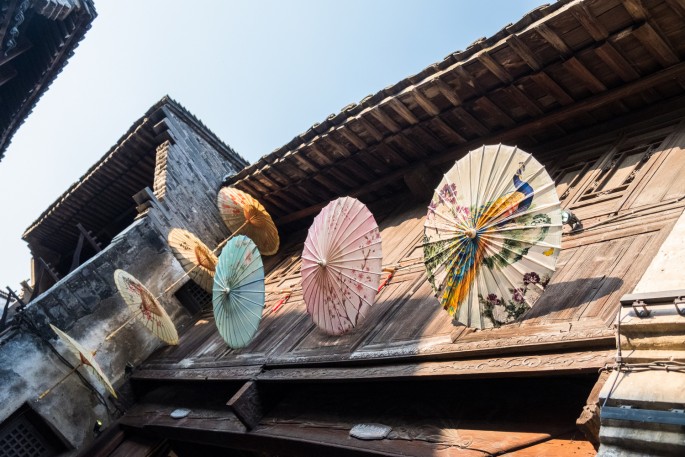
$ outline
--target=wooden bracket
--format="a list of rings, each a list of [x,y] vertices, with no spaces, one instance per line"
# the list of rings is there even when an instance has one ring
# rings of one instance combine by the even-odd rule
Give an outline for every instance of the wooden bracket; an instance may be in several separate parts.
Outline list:
[[[258,391],[257,385],[255,381],[247,381],[233,396],[226,404],[249,431],[258,424],[264,413],[263,402]]]
[[[414,197],[421,201],[429,199],[433,193],[440,180],[440,176],[432,171],[425,163],[417,163],[413,168],[405,173],[403,177],[405,183]]]

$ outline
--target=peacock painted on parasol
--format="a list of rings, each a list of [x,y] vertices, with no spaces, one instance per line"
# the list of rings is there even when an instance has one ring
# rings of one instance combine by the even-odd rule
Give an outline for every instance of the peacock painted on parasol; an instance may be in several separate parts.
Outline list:
[[[530,155],[514,147],[499,145],[491,145],[476,149],[460,160],[445,174],[430,203],[424,229],[424,258],[430,283],[439,297],[442,307],[459,322],[475,328],[498,326],[518,318],[532,305],[553,272],[560,247],[561,235],[561,220],[560,205],[553,182],[543,167]]]

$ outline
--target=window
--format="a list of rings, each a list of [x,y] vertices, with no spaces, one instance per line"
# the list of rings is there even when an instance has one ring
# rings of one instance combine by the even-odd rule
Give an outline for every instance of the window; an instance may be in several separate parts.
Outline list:
[[[55,433],[47,422],[27,404],[24,404],[0,425],[0,457],[46,457],[58,455],[68,449],[64,441]]]
[[[621,134],[610,143],[606,141],[601,145],[581,145],[563,152],[567,159],[553,171],[552,176],[556,183],[559,197],[563,207],[572,209],[580,217],[595,216],[620,211],[637,183],[645,176],[653,161],[652,156],[663,150],[667,139],[677,126],[677,120],[671,120],[662,124],[630,130]]]
[[[212,300],[212,296],[206,291],[194,282],[195,281],[190,280],[180,288],[175,295],[182,305],[193,315],[194,315],[206,308],[211,307]]]

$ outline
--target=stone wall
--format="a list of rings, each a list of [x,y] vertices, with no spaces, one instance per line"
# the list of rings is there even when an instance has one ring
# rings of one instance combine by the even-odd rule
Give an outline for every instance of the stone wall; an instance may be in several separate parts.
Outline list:
[[[224,176],[238,172],[225,157],[173,113],[167,112],[166,124],[172,140],[167,152],[165,190],[161,203],[166,208],[171,219],[168,222],[168,228],[178,227],[189,230],[212,248],[230,234],[220,217],[217,207],[217,194]]]
[[[37,400],[40,394],[57,383],[70,369],[51,352],[42,336],[73,364],[77,363],[47,324],[52,323],[91,350],[97,350],[96,360],[116,387],[124,381],[127,362],[136,366],[164,343],[151,334],[137,321],[132,321],[109,341],[104,339],[131,317],[130,311],[115,287],[113,276],[115,269],[122,268],[138,278],[160,301],[181,331],[191,318],[173,295],[188,279],[167,245],[166,238],[171,227],[180,227],[190,230],[206,242],[214,245],[230,234],[220,219],[216,204],[216,195],[223,177],[236,171],[231,162],[190,126],[168,109],[164,107],[170,142],[166,150],[164,181],[165,189],[159,201],[153,201],[147,212],[112,240],[110,244],[29,304],[26,313],[39,330],[39,337],[23,329],[0,341],[0,421],[27,402],[60,432],[76,450],[93,439],[92,427],[97,418],[107,426],[117,415],[109,416],[107,410],[77,376],[72,375],[43,399]],[[106,399],[109,395],[96,378],[87,373],[90,382]]]

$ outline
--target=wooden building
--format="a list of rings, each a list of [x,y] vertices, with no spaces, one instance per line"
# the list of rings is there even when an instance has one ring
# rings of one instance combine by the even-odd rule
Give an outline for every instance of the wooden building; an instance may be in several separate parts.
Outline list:
[[[216,243],[229,235],[215,210],[215,198],[223,178],[243,168],[247,163],[182,106],[168,97],[164,97],[133,123],[112,148],[42,214],[26,231],[24,237],[33,253],[32,296],[25,296],[26,307],[3,320],[0,338],[0,454],[22,457],[72,455],[94,440],[93,426],[99,421],[106,427],[119,416],[126,404],[105,399],[94,380],[71,373],[77,363],[47,324],[54,325],[97,354],[96,359],[116,385],[122,385],[127,375],[127,365],[137,365],[159,347],[160,341],[138,325],[128,325],[110,339],[105,338],[130,318],[130,312],[116,288],[113,278],[114,270],[122,268],[135,275],[156,293],[178,283],[161,301],[180,329],[190,320],[188,309],[198,307],[192,283],[179,282],[185,273],[165,242],[171,227],[182,227],[195,233],[208,243]]]
[[[122,389],[130,401],[125,414],[81,454],[103,456],[284,455],[486,456],[589,455],[605,452],[599,442],[599,395],[616,352],[615,320],[621,297],[654,272],[654,259],[671,233],[681,233],[685,203],[685,158],[685,3],[681,0],[565,0],[539,8],[494,35],[327,118],[287,144],[225,180],[224,184],[246,191],[260,200],[275,218],[283,242],[277,255],[265,258],[267,301],[261,327],[249,347],[231,351],[214,328],[211,310],[200,310],[183,329],[179,346],[164,347],[139,364]],[[497,142],[519,145],[545,164],[556,181],[562,205],[579,216],[584,228],[566,232],[555,275],[537,304],[516,323],[479,332],[453,323],[438,304],[426,279],[421,242],[427,202],[442,173],[472,148]],[[352,194],[369,205],[381,227],[384,264],[400,266],[395,276],[382,291],[364,322],[348,334],[333,337],[320,333],[306,313],[299,284],[302,244],[313,216],[333,198]],[[74,223],[80,210],[58,204],[24,235],[40,256],[53,255],[53,264],[68,265],[80,237],[72,222],[64,238],[50,239],[61,228],[60,213]],[[385,438],[366,442],[348,435],[354,424],[379,423],[393,428]],[[611,445],[625,455],[642,455],[646,448],[617,437]],[[161,270],[147,273],[159,279],[156,292],[175,279]],[[158,205],[153,204],[146,217],[153,232]],[[170,201],[169,212],[184,211],[185,200]],[[184,418],[174,419],[170,414],[181,407],[190,410]],[[286,289],[294,290],[290,299],[275,312]],[[51,286],[59,306],[60,283]],[[197,293],[194,300],[207,304],[208,296]],[[180,311],[174,315],[180,323],[189,318]],[[124,169],[120,175],[133,180],[133,171]],[[44,313],[51,318],[49,302],[43,302]],[[85,264],[70,275],[83,275]],[[166,256],[163,246],[156,246],[159,256]],[[134,228],[144,238],[146,228]]]
[[[210,310],[199,313],[176,347],[162,348],[137,368],[131,379],[137,402],[87,455],[354,455],[473,456],[594,455],[598,442],[599,414],[597,399],[616,350],[615,321],[620,298],[633,290],[685,208],[685,3],[680,0],[564,0],[539,8],[495,34],[331,116],[224,182],[257,197],[274,217],[283,241],[279,254],[266,259],[267,303],[260,329],[249,347],[231,351],[217,333]],[[426,279],[421,244],[427,201],[441,174],[472,148],[498,142],[516,145],[534,154],[556,180],[562,205],[578,215],[584,227],[565,234],[556,273],[540,301],[517,323],[479,331],[454,324],[438,304]],[[307,228],[315,214],[333,198],[351,194],[369,205],[381,227],[384,264],[401,267],[380,295],[364,323],[346,335],[334,337],[319,332],[305,311],[300,288],[300,255]],[[348,436],[352,425],[377,422],[393,427],[386,439],[363,441]],[[280,310],[272,312],[287,288],[295,292]],[[177,420],[169,415],[179,407],[191,410],[187,417]],[[641,455],[639,448],[621,455]]]
[[[3,2],[0,8],[0,101],[0,161],[14,134],[30,113],[39,99],[62,70],[89,28],[96,15],[92,0],[8,0]]]

